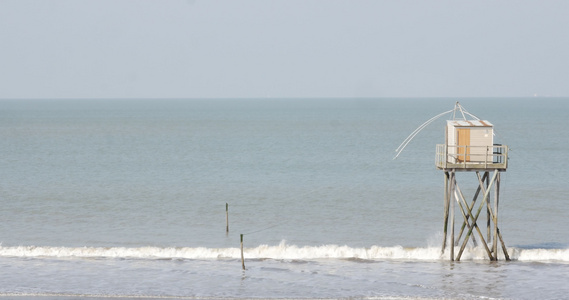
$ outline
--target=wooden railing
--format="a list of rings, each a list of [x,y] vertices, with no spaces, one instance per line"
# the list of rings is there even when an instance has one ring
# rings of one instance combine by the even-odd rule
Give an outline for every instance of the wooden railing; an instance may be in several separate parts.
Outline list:
[[[437,144],[435,162],[437,168],[442,169],[450,168],[481,169],[507,169],[508,153],[508,146],[504,145],[496,144],[492,146],[456,146],[441,144]]]

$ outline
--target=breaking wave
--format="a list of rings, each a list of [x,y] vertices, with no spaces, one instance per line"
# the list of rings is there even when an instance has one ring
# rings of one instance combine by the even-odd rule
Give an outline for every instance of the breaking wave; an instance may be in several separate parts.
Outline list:
[[[0,257],[36,257],[69,258],[75,257],[84,258],[128,258],[151,259],[240,259],[240,248],[173,247],[139,247],[135,248],[121,247],[58,247],[24,246],[6,247],[0,246]],[[436,247],[416,248],[410,248],[399,246],[386,247],[374,246],[367,248],[355,248],[347,246],[332,245],[312,246],[304,246],[288,245],[284,241],[277,245],[262,245],[252,248],[244,248],[244,259],[281,259],[302,260],[325,259],[351,259],[374,260],[401,260],[420,261],[448,259],[448,251],[441,256],[440,248]],[[525,261],[542,261],[569,262],[569,249],[532,249],[508,248],[508,254],[512,260]],[[488,260],[487,256],[483,248],[467,248],[463,254],[461,260]],[[503,259],[503,255],[498,259]]]

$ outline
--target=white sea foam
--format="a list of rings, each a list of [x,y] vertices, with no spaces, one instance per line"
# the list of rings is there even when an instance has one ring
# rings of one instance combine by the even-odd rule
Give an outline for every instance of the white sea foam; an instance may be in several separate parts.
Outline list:
[[[62,258],[71,257],[94,258],[127,258],[160,259],[240,259],[240,248],[168,247],[141,247],[137,248],[117,247],[51,247],[29,246],[18,246],[16,247],[0,247],[0,257],[47,257]],[[300,260],[323,259],[352,259],[375,260],[439,260],[448,258],[448,251],[444,254],[440,255],[440,248],[433,247],[419,248],[409,248],[398,246],[387,247],[375,246],[367,248],[355,248],[347,246],[332,245],[312,246],[304,246],[288,245],[284,241],[277,245],[262,245],[252,248],[244,248],[244,255],[245,259],[287,259]],[[512,260],[525,261],[550,261],[569,262],[569,249],[529,249],[509,248],[508,254]],[[483,248],[466,248],[460,260],[466,261],[471,260],[485,260],[489,258]],[[459,252],[457,247],[455,253]]]
[[[515,259],[522,261],[560,261],[569,262],[569,249],[520,249],[514,248],[512,252]]]

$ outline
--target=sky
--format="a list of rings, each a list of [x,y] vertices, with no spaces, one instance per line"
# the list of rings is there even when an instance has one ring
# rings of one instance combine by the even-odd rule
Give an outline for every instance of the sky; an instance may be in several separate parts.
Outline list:
[[[569,1],[481,0],[475,1],[399,0],[395,1],[279,0],[139,0],[135,1],[119,0],[0,0],[0,99],[47,98],[232,98],[343,97],[569,97]]]

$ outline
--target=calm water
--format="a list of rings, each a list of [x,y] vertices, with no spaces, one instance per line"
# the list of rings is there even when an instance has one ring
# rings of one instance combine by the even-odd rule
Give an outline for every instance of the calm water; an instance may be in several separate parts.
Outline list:
[[[502,175],[500,206],[500,229],[514,261],[490,263],[481,249],[469,249],[461,262],[452,263],[439,255],[442,240],[443,174],[434,167],[435,144],[444,142],[445,116],[422,131],[395,161],[395,148],[419,125],[436,114],[452,109],[457,99],[325,99],[128,100],[0,100],[0,202],[0,296],[91,297],[288,298],[456,298],[477,299],[481,297],[525,299],[542,298],[564,298],[569,292],[569,220],[568,216],[569,136],[564,130],[569,127],[569,99],[532,98],[528,99],[460,99],[461,104],[470,112],[495,124],[495,141],[512,147],[508,171]],[[243,233],[247,270],[241,270],[239,235]],[[226,234],[225,204],[229,204],[230,233]],[[476,183],[474,175],[466,174],[461,184]]]

